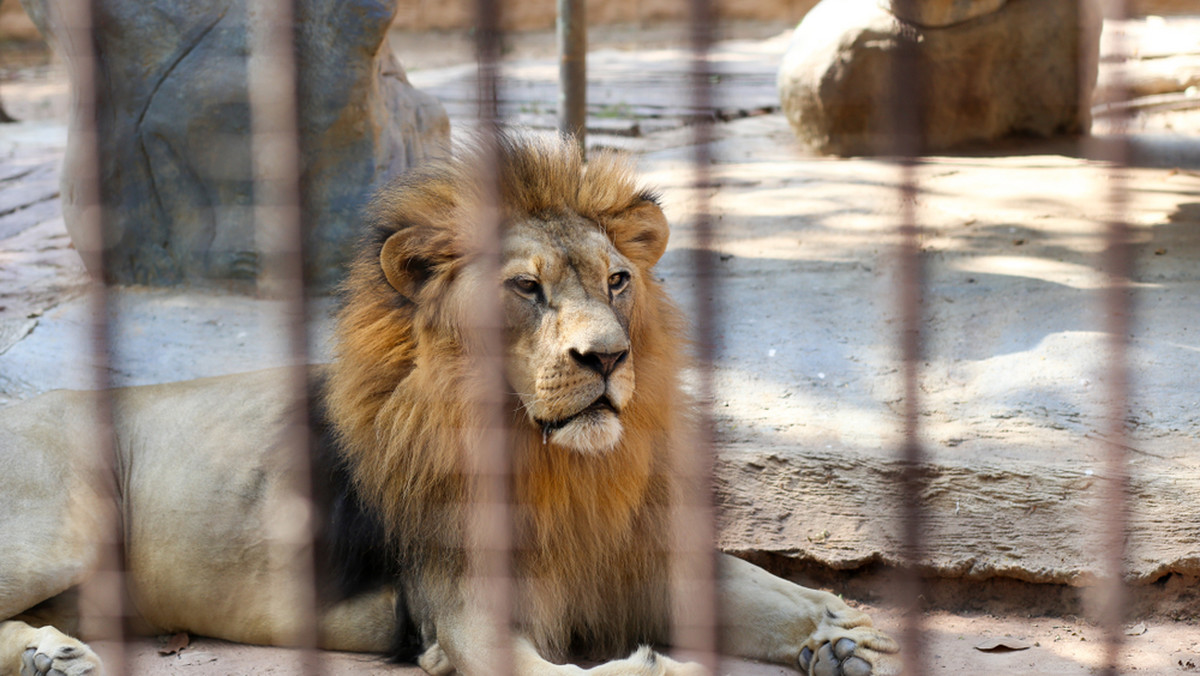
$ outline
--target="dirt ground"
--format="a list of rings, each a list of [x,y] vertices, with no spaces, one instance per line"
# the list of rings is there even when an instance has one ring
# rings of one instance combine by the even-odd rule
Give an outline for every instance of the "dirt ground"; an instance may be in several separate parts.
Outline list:
[[[982,613],[967,614],[935,611],[922,616],[928,674],[946,676],[972,674],[991,676],[1018,674],[1096,675],[1104,664],[1103,637],[1096,627],[1076,617],[1028,617]],[[303,656],[294,650],[239,645],[197,637],[180,653],[169,655],[158,654],[166,639],[139,639],[128,646],[130,673],[184,676],[230,676],[298,673]],[[1128,626],[1120,654],[1127,673],[1168,674],[1200,672],[1200,630],[1193,624],[1148,621]],[[372,676],[387,674],[421,674],[420,669],[390,665],[368,656],[325,652],[319,656],[324,673]],[[728,676],[785,676],[796,672],[779,666],[725,659],[719,673]],[[892,607],[858,605],[872,614],[877,624],[899,635],[905,618]]]
[[[929,674],[1091,674],[1103,665],[1103,633],[1089,621],[1081,587],[1090,561],[1085,504],[1067,498],[1093,490],[1090,478],[1104,471],[1095,440],[1103,425],[1101,329],[1094,318],[1101,240],[1095,227],[1112,215],[1105,199],[1108,170],[1072,141],[929,159],[923,170],[923,245],[929,257],[930,322],[936,329],[923,382],[925,438],[934,463],[976,471],[949,477],[928,495],[938,547],[952,554],[932,564],[939,578],[921,618]],[[723,547],[816,561],[824,574],[778,566],[792,578],[844,594],[899,637],[904,624],[885,577],[868,573],[897,546],[874,476],[886,476],[897,427],[892,262],[896,169],[886,161],[818,159],[795,147],[781,114],[768,110],[717,125],[711,204],[723,228],[718,247],[726,305],[719,341],[717,425],[731,475],[744,492],[730,491]],[[1133,122],[1153,156],[1125,176],[1135,192],[1140,322],[1133,344],[1136,372],[1146,388],[1129,426],[1134,465],[1144,477],[1132,567],[1138,574],[1138,615],[1125,626],[1120,662],[1128,673],[1200,673],[1199,583],[1200,407],[1196,306],[1200,293],[1200,177],[1195,139],[1200,138],[1200,112],[1194,107],[1144,102]],[[57,162],[62,152],[68,90],[61,65],[34,52],[5,56],[0,98],[21,124],[0,134],[0,405],[52,388],[86,386],[87,363],[66,363],[87,323],[82,270],[57,216]],[[254,344],[262,304],[248,299],[134,289],[116,299],[129,307],[114,375],[119,383],[149,382],[262,367],[275,358]],[[659,272],[686,306],[694,287],[689,129],[666,125],[638,136],[599,134],[595,143],[634,149],[647,179],[662,188],[676,230]],[[196,638],[179,654],[160,655],[156,638],[129,644],[130,673],[191,675],[296,673],[298,653]],[[473,50],[468,36],[396,34],[393,45],[417,86],[452,93]],[[648,59],[677,60],[687,34],[682,26],[603,28],[590,36],[598,66],[621,64],[621,54],[637,48]],[[1151,90],[1183,72],[1200,76],[1200,24],[1176,18],[1172,40],[1147,38],[1145,67],[1166,75],[1144,78],[1147,96],[1186,92]],[[726,29],[725,62],[746,65],[748,92],[786,41],[787,26],[739,23]],[[539,86],[554,65],[552,33],[513,35],[506,51],[514,72]],[[328,674],[418,673],[361,656],[322,655]],[[792,673],[777,667],[729,661],[721,672],[746,676]],[[810,474],[759,476],[771,459]],[[1143,19],[1119,28],[1134,35],[1152,34],[1159,22]],[[1095,128],[1102,135],[1112,122],[1102,117]],[[321,310],[315,331],[328,330]],[[980,649],[999,639],[1010,647]]]

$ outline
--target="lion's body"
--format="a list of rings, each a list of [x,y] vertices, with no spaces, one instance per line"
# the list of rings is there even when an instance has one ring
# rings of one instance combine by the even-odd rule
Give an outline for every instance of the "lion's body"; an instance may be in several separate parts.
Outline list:
[[[322,598],[321,641],[325,647],[382,652],[414,640],[422,665],[433,674],[489,672],[498,639],[468,578],[472,503],[481,492],[470,455],[490,433],[480,393],[479,355],[487,352],[473,325],[482,300],[503,306],[506,392],[499,400],[512,461],[515,670],[524,676],[577,673],[555,663],[576,654],[607,660],[597,674],[697,674],[697,668],[647,653],[617,659],[639,645],[666,643],[671,624],[669,511],[673,497],[671,457],[680,451],[688,414],[679,381],[683,340],[679,316],[651,272],[666,246],[667,224],[652,195],[638,189],[625,162],[604,154],[585,167],[571,144],[518,138],[500,147],[501,280],[490,279],[474,218],[484,203],[473,156],[432,164],[385,190],[370,211],[373,234],[350,273],[338,326],[337,362],[323,372],[312,423],[321,430],[316,478],[335,477],[334,486],[318,486],[318,517],[329,532],[320,539],[345,585]],[[252,643],[288,643],[305,628],[275,580],[296,569],[296,548],[285,538],[292,463],[283,443],[288,421],[286,377],[263,373],[120,391],[115,394],[117,467],[110,491],[90,484],[90,395],[60,392],[0,412],[0,471],[19,478],[0,497],[0,620],[15,616],[83,581],[95,567],[95,537],[107,509],[124,523],[129,581],[136,610],[149,629],[193,632]],[[833,596],[797,587],[740,561],[722,563],[725,648],[739,654],[806,666],[841,638],[836,659],[868,670],[876,650],[891,651],[894,644]],[[56,656],[64,637],[45,635],[20,622],[0,623],[0,674],[46,650],[65,673],[89,673],[82,643]]]
[[[279,588],[273,577],[284,577],[295,563],[285,559],[286,547],[275,547],[267,523],[280,508],[288,462],[280,444],[285,420],[286,382],[281,371],[265,372],[119,390],[113,400],[114,440],[117,462],[111,487],[95,486],[94,453],[96,396],[86,392],[56,392],[0,411],[0,471],[10,478],[0,499],[0,615],[10,618],[84,581],[96,564],[97,538],[107,515],[116,515],[124,525],[128,582],[140,624],[154,632],[186,631],[242,642],[264,644],[289,643],[303,627],[301,618],[289,618],[273,595]],[[360,649],[387,650],[393,625],[388,608],[387,624],[369,637],[363,627]],[[54,562],[40,568],[32,562]]]

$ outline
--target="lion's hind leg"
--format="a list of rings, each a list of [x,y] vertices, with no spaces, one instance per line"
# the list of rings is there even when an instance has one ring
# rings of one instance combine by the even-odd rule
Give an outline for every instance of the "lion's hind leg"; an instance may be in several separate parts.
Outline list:
[[[19,621],[0,622],[0,676],[46,676],[50,674],[66,676],[103,676],[103,668],[97,655],[84,643],[63,633],[52,626],[36,628]]]

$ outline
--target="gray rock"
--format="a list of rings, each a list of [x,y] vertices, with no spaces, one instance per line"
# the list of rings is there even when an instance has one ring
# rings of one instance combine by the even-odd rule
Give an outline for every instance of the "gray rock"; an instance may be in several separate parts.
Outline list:
[[[247,22],[245,3],[230,0],[96,0],[94,21],[100,73],[98,129],[109,282],[157,285],[220,281],[250,287],[258,272],[259,258],[254,245],[252,182],[246,76]],[[413,88],[389,49],[386,32],[396,8],[395,0],[300,0],[296,3],[298,88],[306,244],[306,272],[316,285],[326,288],[337,281],[359,235],[358,212],[373,187],[435,151],[448,137],[449,121],[439,103]],[[66,224],[78,242],[80,223],[73,172],[64,172],[63,198]],[[44,0],[23,0],[29,13],[49,36],[55,27]],[[58,41],[70,60],[71,47]]]
[[[1094,5],[1073,0],[1009,0],[1001,9],[951,26],[930,28],[901,20],[881,6],[878,0],[824,0],[805,17],[794,33],[777,78],[783,108],[797,136],[820,152],[843,155],[877,154],[891,149],[899,131],[892,102],[918,96],[918,146],[926,152],[991,141],[1013,135],[1085,134],[1090,128],[1090,100],[1098,65],[1100,18]],[[911,49],[920,74],[920,86],[896,85],[893,61],[902,48]]]

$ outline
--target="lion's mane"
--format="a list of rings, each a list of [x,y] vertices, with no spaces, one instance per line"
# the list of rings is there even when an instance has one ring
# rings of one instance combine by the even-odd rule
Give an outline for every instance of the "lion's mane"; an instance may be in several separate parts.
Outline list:
[[[469,153],[432,162],[405,175],[380,193],[368,211],[371,235],[349,273],[336,332],[337,360],[328,382],[326,405],[339,437],[343,461],[365,502],[379,513],[397,558],[401,586],[414,617],[425,632],[437,605],[450,602],[465,570],[464,527],[474,486],[465,470],[471,430],[478,428],[458,298],[450,290],[472,259],[473,226],[480,202],[479,155]],[[509,406],[515,511],[514,570],[518,580],[517,620],[544,655],[557,658],[586,645],[594,656],[618,653],[638,643],[665,640],[668,625],[667,524],[671,488],[668,466],[682,400],[677,379],[683,343],[678,313],[648,268],[637,276],[637,300],[628,329],[635,370],[636,393],[622,414],[624,432],[616,448],[606,453],[582,454],[545,443],[536,428]],[[596,224],[624,254],[645,245],[635,213],[655,197],[637,186],[629,162],[616,154],[599,153],[584,164],[574,144],[558,139],[504,136],[498,148],[502,220],[572,211]],[[390,284],[380,264],[385,241],[398,231],[406,231],[403,263],[415,285],[402,294]]]

